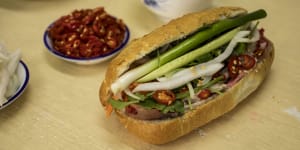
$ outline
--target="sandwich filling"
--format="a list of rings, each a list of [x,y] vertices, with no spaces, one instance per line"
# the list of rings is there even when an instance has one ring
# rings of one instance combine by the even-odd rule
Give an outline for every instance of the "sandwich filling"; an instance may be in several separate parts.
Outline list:
[[[259,10],[255,12],[233,18],[225,19],[214,24],[203,27],[198,32],[179,40],[163,46],[150,54],[141,59],[136,61],[131,65],[129,70],[124,73],[112,84],[111,88],[113,95],[108,101],[106,108],[108,113],[115,109],[122,111],[129,116],[139,119],[145,120],[162,119],[177,117],[192,109],[209,101],[225,92],[234,85],[250,71],[252,70],[261,59],[268,44],[268,40],[264,36],[264,30],[257,28],[258,23],[254,23],[253,21],[267,16],[264,10]],[[241,21],[235,25],[236,20]],[[209,33],[210,37],[204,36]]]

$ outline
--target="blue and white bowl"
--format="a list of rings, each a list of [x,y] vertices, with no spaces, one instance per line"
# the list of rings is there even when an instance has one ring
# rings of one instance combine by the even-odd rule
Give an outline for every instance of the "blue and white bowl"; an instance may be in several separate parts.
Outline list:
[[[16,91],[15,94],[8,98],[8,101],[6,102],[1,106],[0,105],[0,110],[4,108],[12,103],[16,100],[17,100],[20,95],[22,95],[22,94],[25,90],[27,86],[29,81],[29,77],[30,77],[28,68],[24,62],[22,61],[21,60],[17,68],[16,73],[18,78],[20,82],[20,85]]]
[[[130,32],[127,26],[126,27],[124,39],[120,45],[115,49],[109,53],[104,55],[96,56],[98,57],[84,58],[74,58],[63,54],[54,49],[50,38],[48,34],[49,34],[48,29],[51,27],[52,23],[46,30],[44,33],[43,40],[45,45],[49,52],[55,56],[56,57],[63,60],[77,64],[86,65],[96,64],[110,59],[112,58],[120,52],[125,46],[128,42],[130,37]]]
[[[198,11],[211,7],[212,3],[212,0],[141,0],[145,7],[155,14],[162,20],[166,22],[170,20],[181,16],[188,13]]]

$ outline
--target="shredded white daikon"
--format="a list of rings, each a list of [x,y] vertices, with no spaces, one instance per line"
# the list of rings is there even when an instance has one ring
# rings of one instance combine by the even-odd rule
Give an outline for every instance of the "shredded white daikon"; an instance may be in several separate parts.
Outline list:
[[[247,36],[252,32],[248,31],[241,31],[237,33],[235,37],[231,40],[229,44],[226,48],[224,52],[220,55],[212,60],[211,60],[205,63],[207,64],[218,63],[222,62],[229,57],[238,43],[251,43],[255,42],[259,40],[259,33],[257,29],[254,32],[253,37],[250,39],[245,37]]]
[[[194,88],[193,87],[191,83],[189,82],[187,85],[189,92],[191,100],[192,98],[193,100],[193,98],[195,94]]]
[[[202,77],[204,79],[200,82],[202,83],[197,86],[208,84],[207,83],[212,79],[212,76],[206,76]]]
[[[134,95],[127,87],[124,91],[126,95],[127,95],[135,99],[140,100],[141,100],[141,98],[135,95]]]
[[[21,57],[21,53],[20,50],[18,50],[12,53],[10,53],[5,49],[3,45],[0,44],[0,106],[7,102],[7,99],[13,95],[17,89],[20,83],[20,82],[16,74],[16,70],[19,63]]]
[[[199,65],[188,68],[183,70],[177,73],[183,74],[182,76],[178,76],[172,77],[168,80],[167,80],[160,82],[151,82],[139,84],[133,91],[133,92],[146,91],[166,90],[170,90],[181,86],[189,82],[202,76],[209,76],[214,74],[221,69],[224,65],[220,63],[214,63],[216,64],[211,64]]]

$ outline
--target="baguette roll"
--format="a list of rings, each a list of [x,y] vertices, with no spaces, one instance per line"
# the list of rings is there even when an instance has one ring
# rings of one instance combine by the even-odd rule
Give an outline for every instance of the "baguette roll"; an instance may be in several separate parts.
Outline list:
[[[256,90],[263,81],[270,69],[274,58],[274,48],[272,42],[265,38],[267,44],[264,48],[264,53],[257,59],[254,67],[244,72],[242,76],[224,92],[211,97],[202,104],[194,107],[191,109],[186,109],[184,113],[175,117],[166,116],[161,116],[156,112],[152,112],[155,117],[146,119],[142,119],[137,117],[133,117],[123,110],[114,109],[120,120],[129,131],[145,141],[154,144],[163,144],[177,139],[182,136],[219,117],[233,109],[239,103]],[[112,97],[116,96],[112,89],[112,85],[123,75],[131,69],[132,64],[146,56],[161,47],[169,43],[183,39],[196,32],[201,28],[227,18],[231,18],[248,13],[245,9],[236,7],[220,7],[194,13],[188,14],[177,19],[171,21],[167,24],[138,39],[133,40],[118,56],[113,59],[109,65],[104,79],[101,85],[99,93],[100,101],[104,108],[110,106],[109,101]]]

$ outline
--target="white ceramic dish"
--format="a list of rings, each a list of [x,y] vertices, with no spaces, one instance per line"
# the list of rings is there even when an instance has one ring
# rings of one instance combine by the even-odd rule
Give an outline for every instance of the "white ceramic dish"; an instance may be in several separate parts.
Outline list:
[[[212,0],[141,0],[144,6],[154,13],[155,14],[162,20],[166,22],[170,20],[181,16],[187,13],[198,11],[211,7],[212,3]]]
[[[22,61],[21,60],[16,71],[17,73],[17,77],[18,77],[20,81],[20,85],[16,91],[14,95],[7,99],[9,100],[6,102],[1,106],[0,105],[0,110],[11,104],[13,102],[18,99],[18,98],[24,91],[28,84],[29,78],[29,72],[28,68],[24,62]]]
[[[63,60],[77,64],[86,65],[96,64],[110,59],[119,53],[125,46],[128,42],[130,37],[130,32],[127,26],[126,27],[125,35],[124,39],[120,45],[120,46],[116,48],[116,49],[109,53],[108,54],[90,58],[75,58],[67,56],[59,52],[53,48],[51,40],[48,35],[48,30],[51,25],[46,29],[46,30],[44,33],[44,38],[43,36],[44,43],[49,52],[58,58]]]

